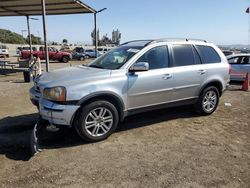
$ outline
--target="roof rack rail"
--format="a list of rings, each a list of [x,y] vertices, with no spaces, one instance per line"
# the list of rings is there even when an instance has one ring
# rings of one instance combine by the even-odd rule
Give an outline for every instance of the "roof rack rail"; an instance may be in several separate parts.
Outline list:
[[[207,43],[207,41],[202,39],[186,39],[186,41],[199,41]]]
[[[118,46],[120,46],[125,45],[129,43],[136,42],[148,42],[144,45],[146,46],[155,40],[149,39],[147,40],[134,40],[123,43]]]
[[[163,42],[169,42],[173,41],[171,42],[176,41],[187,41],[185,42],[192,41],[199,41],[207,43],[206,42],[208,41],[201,39],[195,39],[181,38],[165,38],[161,39],[153,40],[150,44],[154,43]]]

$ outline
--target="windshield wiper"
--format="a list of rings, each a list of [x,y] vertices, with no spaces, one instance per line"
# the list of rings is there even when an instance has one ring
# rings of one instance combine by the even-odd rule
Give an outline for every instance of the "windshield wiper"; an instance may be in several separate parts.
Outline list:
[[[97,68],[104,69],[104,67],[96,65],[89,65],[89,67]]]

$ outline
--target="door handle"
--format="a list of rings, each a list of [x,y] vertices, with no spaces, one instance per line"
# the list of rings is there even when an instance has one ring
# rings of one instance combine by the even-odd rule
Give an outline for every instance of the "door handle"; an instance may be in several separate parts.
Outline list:
[[[166,80],[172,78],[172,74],[164,74],[162,77],[162,79]]]
[[[201,69],[197,71],[199,72],[198,73],[202,75],[206,73],[206,70],[202,69]]]

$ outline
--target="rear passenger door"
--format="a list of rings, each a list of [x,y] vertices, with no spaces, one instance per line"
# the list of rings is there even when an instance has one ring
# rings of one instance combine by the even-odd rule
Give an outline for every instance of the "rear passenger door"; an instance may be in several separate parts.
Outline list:
[[[192,45],[188,44],[173,44],[172,47],[172,53],[174,72],[174,85],[173,100],[177,101],[182,100],[195,98],[199,92],[201,85],[206,79],[206,71],[201,63],[201,59],[198,54],[196,49]]]

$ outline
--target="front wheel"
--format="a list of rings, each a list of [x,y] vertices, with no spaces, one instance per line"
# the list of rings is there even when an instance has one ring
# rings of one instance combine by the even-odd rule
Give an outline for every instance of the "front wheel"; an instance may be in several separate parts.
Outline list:
[[[196,104],[195,107],[197,112],[202,115],[209,115],[213,113],[216,109],[218,105],[219,101],[219,93],[217,88],[213,86],[210,86],[206,88],[201,92],[199,99]]]
[[[95,101],[83,107],[80,111],[77,116],[75,127],[78,134],[83,140],[91,142],[100,141],[105,139],[111,135],[115,130],[117,126],[119,118],[117,110],[113,104],[107,101]]]
[[[81,61],[84,61],[85,59],[86,58],[82,56],[78,59]]]
[[[64,63],[68,63],[70,59],[68,56],[63,56],[62,59],[63,64]]]

